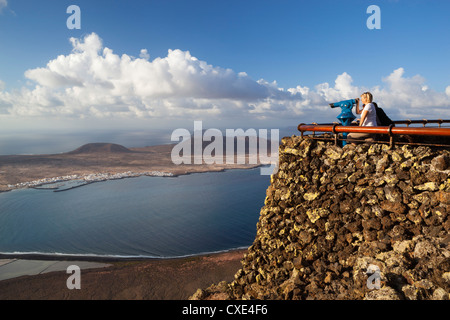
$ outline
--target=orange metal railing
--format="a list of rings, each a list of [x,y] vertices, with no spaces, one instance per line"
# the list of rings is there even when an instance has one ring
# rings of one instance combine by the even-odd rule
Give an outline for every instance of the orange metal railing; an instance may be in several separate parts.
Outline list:
[[[392,147],[395,141],[395,136],[413,136],[446,137],[446,141],[450,135],[450,128],[445,127],[441,127],[441,123],[450,123],[450,120],[443,120],[439,119],[437,120],[409,120],[395,121],[394,124],[406,124],[406,127],[394,126],[395,125],[387,126],[365,127],[356,125],[350,126],[343,126],[337,123],[333,124],[299,124],[298,129],[303,137],[305,132],[328,132],[334,134],[335,144],[339,140],[346,140],[338,138],[340,133],[365,133],[373,135],[383,135],[389,137],[389,142]],[[409,125],[415,123],[422,123],[424,127],[409,127]],[[439,127],[425,127],[425,124],[434,123],[439,124]],[[428,145],[439,146],[449,146],[446,144],[433,143]],[[419,144],[426,145],[427,143],[420,143],[405,142],[405,144]],[[382,141],[374,141],[377,142],[384,142]],[[352,141],[356,141],[353,138]]]
[[[405,124],[408,126],[412,124],[423,124],[424,128],[426,125],[427,124],[438,124],[438,125],[440,128],[443,123],[450,123],[450,120],[438,119],[431,120],[423,119],[421,120],[404,120],[394,121],[395,124]]]

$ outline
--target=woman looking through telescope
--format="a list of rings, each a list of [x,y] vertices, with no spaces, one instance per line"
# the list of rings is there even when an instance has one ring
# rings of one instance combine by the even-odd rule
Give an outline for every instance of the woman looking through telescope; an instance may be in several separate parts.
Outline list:
[[[356,114],[361,114],[361,118],[359,124],[361,126],[377,126],[377,121],[376,110],[375,106],[372,102],[374,98],[370,92],[364,92],[360,98],[356,99]],[[346,139],[364,139],[371,138],[371,135],[367,133],[349,133]],[[363,104],[363,108],[360,109],[359,105],[360,99]]]

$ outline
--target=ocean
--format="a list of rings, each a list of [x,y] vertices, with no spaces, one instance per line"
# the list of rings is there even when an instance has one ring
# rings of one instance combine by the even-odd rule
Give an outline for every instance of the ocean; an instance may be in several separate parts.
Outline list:
[[[260,176],[260,168],[244,170],[228,170],[224,172],[197,173],[175,177],[150,177],[146,176],[94,183],[62,192],[55,192],[51,189],[22,189],[0,194],[0,253],[30,253],[60,255],[159,258],[177,257],[224,251],[239,248],[245,248],[251,245],[254,239],[260,210],[264,203],[266,189],[270,183],[270,176]]]

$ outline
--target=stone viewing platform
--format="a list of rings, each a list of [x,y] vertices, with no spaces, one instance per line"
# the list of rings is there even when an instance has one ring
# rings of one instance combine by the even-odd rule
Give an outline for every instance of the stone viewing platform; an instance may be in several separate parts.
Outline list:
[[[267,190],[265,202],[261,210],[255,240],[246,253],[232,282],[222,282],[196,291],[190,299],[311,299],[374,300],[450,300],[450,150],[425,146],[373,144],[346,145],[342,148],[331,142],[319,141],[307,136],[301,137],[293,136],[283,138],[279,151],[279,171],[271,177],[271,183]]]

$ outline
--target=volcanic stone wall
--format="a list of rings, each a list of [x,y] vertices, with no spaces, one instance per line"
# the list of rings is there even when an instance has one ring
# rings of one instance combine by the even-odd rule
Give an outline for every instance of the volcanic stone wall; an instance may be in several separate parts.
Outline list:
[[[347,145],[341,149],[331,143],[293,136],[283,139],[279,155],[279,170],[271,179],[264,205],[261,210],[256,237],[242,261],[242,267],[235,275],[235,280],[230,283],[223,282],[197,291],[191,299],[449,299],[450,285],[450,225],[449,210],[450,200],[450,151],[425,147],[398,146],[392,149],[382,144]]]

